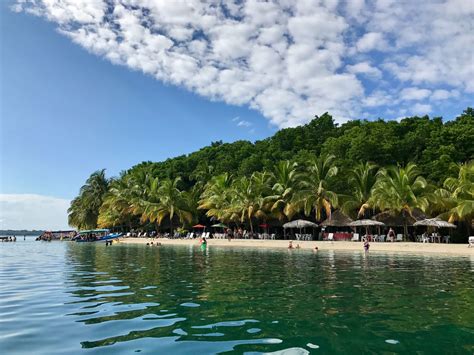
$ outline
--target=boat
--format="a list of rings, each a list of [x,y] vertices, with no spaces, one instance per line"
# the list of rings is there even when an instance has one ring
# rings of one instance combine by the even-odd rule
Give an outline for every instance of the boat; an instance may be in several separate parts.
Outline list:
[[[109,229],[95,229],[93,230],[88,230],[80,231],[77,236],[72,239],[78,242],[101,242],[110,241],[117,238],[121,237],[124,233],[111,233]]]

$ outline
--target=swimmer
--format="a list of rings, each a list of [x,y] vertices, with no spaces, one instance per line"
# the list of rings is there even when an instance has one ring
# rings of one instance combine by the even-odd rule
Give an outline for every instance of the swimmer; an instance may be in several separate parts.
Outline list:
[[[293,245],[292,241],[289,241],[288,249],[293,249]]]
[[[300,245],[298,243],[296,246],[296,249],[300,249]]]

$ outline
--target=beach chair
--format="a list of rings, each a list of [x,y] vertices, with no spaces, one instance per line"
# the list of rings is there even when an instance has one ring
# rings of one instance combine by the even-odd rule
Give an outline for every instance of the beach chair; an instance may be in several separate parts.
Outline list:
[[[270,239],[273,240],[275,240],[275,234],[274,233],[270,235]]]
[[[334,235],[333,233],[329,233],[327,239],[329,241],[333,242],[334,240]]]
[[[358,242],[359,240],[359,235],[358,233],[354,233],[352,239],[351,237],[351,241],[353,241]]]
[[[397,234],[396,239],[397,242],[402,242],[403,240],[403,235],[401,234]]]
[[[443,242],[448,243],[450,243],[450,236],[448,235],[443,237]]]
[[[468,243],[469,241],[469,243],[468,247],[471,248],[469,247],[474,247],[474,236],[469,236]]]
[[[430,241],[430,240],[429,236],[423,236],[422,234],[421,238],[421,242],[424,243],[429,243]]]
[[[381,242],[385,242],[385,240],[386,236],[384,235],[379,235],[378,237],[378,241]]]

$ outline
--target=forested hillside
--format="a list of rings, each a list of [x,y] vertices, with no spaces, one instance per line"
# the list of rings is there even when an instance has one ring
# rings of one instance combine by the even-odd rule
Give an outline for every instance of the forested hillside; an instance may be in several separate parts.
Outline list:
[[[409,161],[417,164],[422,175],[433,183],[440,184],[451,174],[455,173],[453,163],[466,162],[474,157],[474,110],[470,107],[454,120],[444,123],[440,117],[431,118],[427,116],[406,118],[400,121],[385,121],[381,119],[374,121],[353,121],[337,126],[329,113],[315,118],[305,126],[280,130],[272,137],[253,143],[246,141],[239,141],[232,143],[215,142],[194,153],[169,159],[163,162],[144,162],[130,169],[129,172],[144,169],[161,178],[170,178],[181,177],[186,186],[190,186],[201,179],[205,180],[214,175],[226,172],[240,176],[249,175],[256,171],[269,170],[273,168],[276,162],[283,160],[293,160],[303,165],[315,156],[322,154],[333,154],[336,158],[335,163],[343,170],[350,168],[357,162],[372,162],[382,167],[395,164],[406,165]],[[343,183],[345,179],[342,173],[337,180]]]
[[[239,141],[232,143],[215,142],[191,154],[175,157],[162,162],[143,162],[125,171],[118,177],[106,179],[104,171],[95,172],[81,189],[78,197],[73,200],[69,213],[69,224],[81,228],[128,226],[128,228],[149,226],[165,228],[188,226],[196,222],[208,223],[212,219],[252,228],[259,221],[272,221],[279,224],[301,215],[320,222],[338,207],[353,218],[370,217],[380,212],[410,216],[415,208],[431,216],[440,216],[470,228],[474,207],[474,110],[469,108],[456,118],[445,122],[439,117],[408,117],[399,122],[379,120],[374,121],[358,120],[339,125],[327,113],[303,126],[280,130],[274,136],[258,142]]]

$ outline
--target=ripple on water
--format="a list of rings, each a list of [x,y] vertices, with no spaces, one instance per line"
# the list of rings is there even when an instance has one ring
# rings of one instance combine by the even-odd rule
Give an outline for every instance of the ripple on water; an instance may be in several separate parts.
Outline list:
[[[259,328],[249,328],[251,329],[247,329],[247,331],[249,334],[253,334],[261,332],[261,329]]]
[[[229,321],[225,321],[216,323],[198,326],[192,326],[192,328],[197,329],[209,329],[217,327],[232,327],[243,326],[248,323],[257,323],[260,321],[252,319],[247,319],[245,320]]]
[[[405,345],[410,343],[410,350],[417,353],[449,352],[452,342],[467,350],[472,342],[472,259],[374,254],[366,259],[358,253],[320,253],[317,258],[302,253],[289,255],[286,251],[219,249],[205,255],[188,248],[164,247],[152,255],[144,255],[145,247],[124,245],[106,249],[98,245],[79,245],[72,243],[35,243],[14,246],[0,245],[0,338],[2,353],[27,353],[34,349],[39,354],[124,353],[134,352],[171,354],[245,353],[305,354],[318,351],[319,344],[327,353],[342,352],[362,352],[354,344],[372,342],[375,354],[387,351],[406,351]],[[352,327],[362,319],[370,327],[369,332]],[[399,332],[401,322],[407,332]],[[418,337],[415,343],[411,337],[415,332]],[[270,333],[274,338],[259,338]]]

